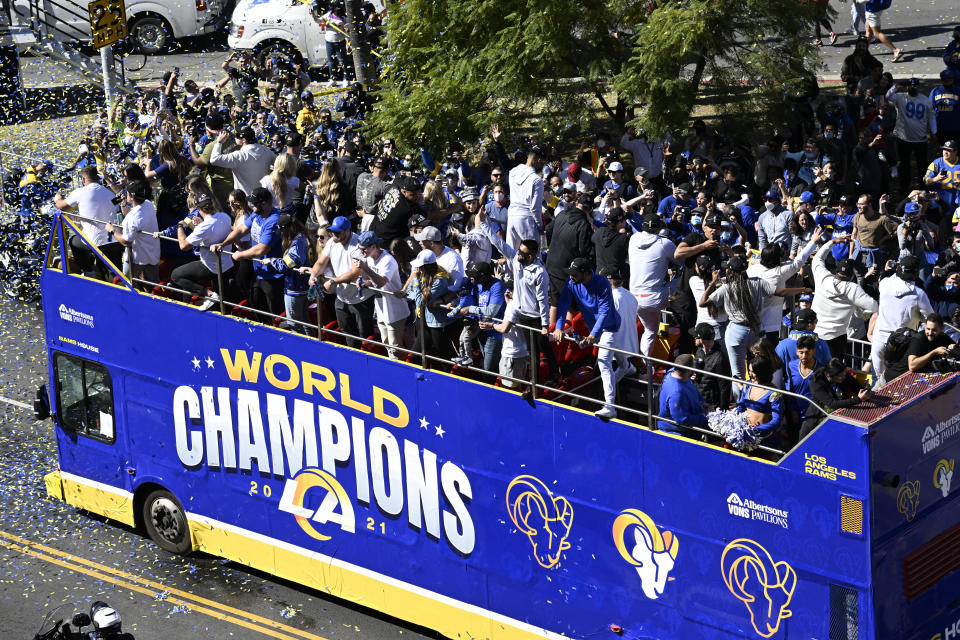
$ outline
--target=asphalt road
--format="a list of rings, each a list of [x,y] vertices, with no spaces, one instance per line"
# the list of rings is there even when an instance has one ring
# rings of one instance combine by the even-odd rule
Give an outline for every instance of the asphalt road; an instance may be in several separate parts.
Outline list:
[[[883,31],[905,52],[900,62],[891,64],[891,51],[877,42],[872,45],[871,50],[895,76],[921,76],[936,79],[942,67],[942,52],[949,41],[953,26],[960,23],[960,4],[955,0],[894,0],[892,7],[882,15]],[[131,73],[131,77],[142,86],[159,86],[163,72],[176,66],[180,66],[183,78],[192,78],[203,84],[212,84],[222,77],[220,66],[228,54],[225,31],[207,36],[184,39],[174,44],[178,51],[169,54],[151,57],[141,71]],[[824,80],[837,80],[843,58],[851,52],[855,37],[846,33],[850,28],[850,0],[841,4],[838,0],[831,0],[831,7],[838,13],[833,23],[838,37],[835,45],[830,46],[826,40],[821,52],[824,67],[820,73]],[[49,86],[80,81],[60,67],[44,59],[25,57],[20,64],[25,86]]]
[[[205,555],[177,556],[161,551],[144,534],[47,498],[42,476],[55,468],[56,460],[52,421],[34,421],[32,413],[17,404],[30,404],[35,388],[47,380],[42,324],[37,306],[0,299],[0,506],[0,637],[6,640],[31,639],[49,610],[65,602],[64,618],[100,599],[109,602],[121,615],[124,629],[137,640],[167,640],[174,638],[317,640],[386,640],[430,637],[374,614],[224,560]]]

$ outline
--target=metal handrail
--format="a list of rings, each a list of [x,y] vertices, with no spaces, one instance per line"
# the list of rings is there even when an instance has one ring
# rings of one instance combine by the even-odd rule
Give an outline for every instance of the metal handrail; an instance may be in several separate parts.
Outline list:
[[[646,362],[648,374],[648,394],[646,411],[621,405],[611,404],[613,408],[637,415],[648,414],[648,428],[654,430],[653,417],[687,429],[718,437],[715,432],[679,424],[666,417],[655,414],[652,405],[653,392],[652,365],[657,364],[672,368],[684,369],[698,374],[740,384],[744,384],[798,399],[817,409],[824,416],[831,415],[828,411],[810,398],[788,391],[755,383],[716,373],[699,370],[694,367],[682,365],[669,361],[604,345],[594,344],[598,348],[602,348],[634,358],[639,358]],[[245,306],[223,301],[219,296],[215,299],[208,296],[201,296],[204,301],[220,301],[221,315],[226,315],[223,311],[224,305],[249,311],[258,315],[316,329],[319,340],[325,332],[378,345],[382,347],[416,355],[418,352],[361,336],[356,336],[343,332],[322,327],[319,311],[316,325]],[[531,381],[522,380],[506,376],[498,376],[502,379],[507,379],[524,387],[530,386],[535,399],[537,390],[543,390],[558,395],[565,396],[600,404],[609,404],[604,401],[548,386],[539,384],[536,380],[534,371],[539,368],[531,365]],[[431,360],[447,365],[457,365],[454,362],[425,353],[424,348],[425,340],[421,339],[421,367]],[[156,283],[132,277],[130,281],[160,287],[187,295],[194,296],[190,292],[160,283]],[[72,218],[103,225],[109,224],[103,221],[72,214],[67,214]],[[783,455],[785,451],[757,444],[757,448]],[[540,333],[541,329],[516,323],[511,323],[519,328]],[[489,374],[493,373],[466,364],[460,368]],[[384,294],[395,295],[393,291],[371,287],[363,287]],[[565,334],[564,339],[573,342],[578,342],[574,337]],[[160,235],[160,239],[179,242],[178,240]],[[233,253],[225,250],[221,252],[232,256]],[[143,234],[153,236],[150,232],[139,231]],[[853,422],[843,418],[836,418],[841,421]],[[419,319],[423,324],[423,314]]]

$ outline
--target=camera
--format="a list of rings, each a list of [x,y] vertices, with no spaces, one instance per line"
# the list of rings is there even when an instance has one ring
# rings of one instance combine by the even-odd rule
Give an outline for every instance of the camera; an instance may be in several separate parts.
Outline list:
[[[960,371],[960,357],[954,356],[948,356],[937,360],[933,360],[931,364],[935,371],[940,374],[948,374]]]
[[[116,206],[121,204],[124,200],[126,196],[126,189],[124,188],[119,191],[115,197],[111,199],[111,203]]]

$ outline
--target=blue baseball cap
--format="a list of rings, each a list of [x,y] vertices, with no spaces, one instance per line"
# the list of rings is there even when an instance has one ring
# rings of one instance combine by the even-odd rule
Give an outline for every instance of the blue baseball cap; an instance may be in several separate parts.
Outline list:
[[[350,228],[351,226],[349,221],[346,217],[338,216],[333,221],[328,228],[330,232],[338,233],[346,230]]]
[[[811,302],[813,301],[813,296],[812,294],[804,293],[799,296],[799,301],[804,302],[802,301]]]
[[[372,231],[366,231],[359,235],[358,240],[358,245],[362,247],[366,247],[374,245],[381,245],[384,241],[380,238]]]
[[[915,202],[907,202],[903,210],[907,213],[915,213],[919,212],[920,208],[919,204]]]
[[[780,196],[779,192],[775,189],[770,189],[765,193],[764,198],[765,199],[779,200]]]
[[[809,191],[803,191],[800,197],[800,201],[803,203],[811,203],[815,200],[815,194]]]
[[[956,74],[954,73],[952,69],[947,68],[940,71],[940,79],[946,79],[950,78],[951,79],[956,78]]]

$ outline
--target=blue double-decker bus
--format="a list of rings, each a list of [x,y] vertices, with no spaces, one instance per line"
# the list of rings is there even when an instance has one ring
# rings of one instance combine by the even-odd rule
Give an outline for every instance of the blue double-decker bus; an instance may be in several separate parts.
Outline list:
[[[58,465],[45,477],[50,496],[143,530],[165,550],[214,554],[432,629],[450,638],[777,638],[831,640],[946,640],[960,636],[960,491],[951,483],[960,453],[959,376],[906,374],[881,390],[893,403],[867,405],[830,414],[808,437],[782,455],[754,456],[651,428],[646,420],[605,422],[559,398],[526,397],[509,389],[219,313],[139,290],[119,273],[114,284],[73,272],[66,238],[80,231],[57,214],[41,281],[50,383],[46,396],[56,427]]]

